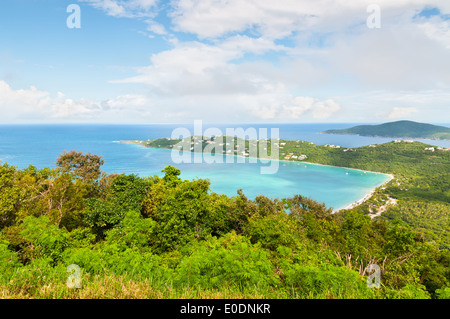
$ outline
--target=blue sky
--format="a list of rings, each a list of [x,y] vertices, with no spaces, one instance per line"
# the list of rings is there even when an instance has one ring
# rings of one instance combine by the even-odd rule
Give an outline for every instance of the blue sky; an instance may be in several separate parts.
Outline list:
[[[0,123],[160,123],[189,122],[197,119],[209,122],[380,122],[404,119],[439,123],[450,122],[450,3],[445,0],[382,0],[378,1],[328,0],[167,0],[2,0],[0,4]],[[69,29],[65,21],[71,15],[66,10],[71,3],[80,7],[81,29]],[[380,28],[368,28],[367,20],[375,12],[367,11],[369,4],[378,4]]]

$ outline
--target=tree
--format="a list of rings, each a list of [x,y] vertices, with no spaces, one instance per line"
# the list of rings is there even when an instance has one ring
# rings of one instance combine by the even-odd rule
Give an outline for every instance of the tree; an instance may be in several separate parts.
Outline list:
[[[107,192],[104,198],[93,197],[86,200],[86,208],[84,214],[84,220],[89,226],[93,228],[96,233],[100,238],[103,237],[105,231],[110,229],[121,222],[127,212],[133,211],[141,214],[143,204],[151,185],[153,184],[153,180],[148,178],[142,178],[136,175],[118,175],[111,181]]]
[[[388,229],[385,235],[386,241],[384,248],[385,252],[392,256],[396,256],[407,255],[415,248],[416,244],[416,240],[418,240],[417,233],[413,230],[405,223],[398,219],[396,219],[390,222]]]
[[[252,243],[260,243],[262,247],[273,251],[276,251],[279,246],[296,247],[303,235],[300,228],[293,218],[284,212],[280,212],[275,214],[266,215],[262,217],[258,216],[253,216],[245,226],[243,234],[249,238]]]
[[[326,207],[324,203],[319,203],[310,198],[304,197],[300,195],[295,196],[286,200],[285,199],[286,207],[290,212],[291,216],[301,225],[304,230],[307,237],[315,241],[320,242],[324,241],[329,243],[333,242],[332,237],[336,230],[337,226],[333,218],[332,209]]]
[[[81,179],[88,182],[92,182],[97,180],[101,175],[101,167],[104,163],[102,156],[94,155],[89,153],[85,154],[73,150],[69,152],[65,152],[57,159],[56,163],[59,168],[64,172],[70,173],[74,175],[76,179]]]
[[[342,247],[341,251],[352,255],[359,258],[366,257],[370,258],[370,256],[366,256],[371,239],[369,235],[372,233],[371,224],[371,220],[369,216],[361,214],[356,212],[351,211],[344,214],[344,218],[342,224],[340,228],[340,234],[342,235],[342,239],[344,243],[344,247]]]
[[[129,211],[135,211],[140,212],[143,202],[146,197],[148,191],[153,182],[152,178],[142,178],[134,174],[130,175],[119,175],[112,180],[110,190],[110,196],[114,198],[117,205],[121,206],[124,210]]]
[[[136,247],[141,248],[152,244],[152,238],[154,238],[153,232],[156,222],[150,218],[145,218],[138,212],[130,211],[125,214],[125,216],[122,221],[112,229],[107,232],[106,241],[111,244],[115,244],[121,247],[122,249]]]
[[[90,227],[91,227],[98,237],[99,239],[104,237],[105,232],[121,222],[124,217],[126,212],[121,207],[117,205],[111,200],[102,200],[94,198],[86,200],[86,207],[84,212],[83,221]]]
[[[180,169],[174,167],[169,165],[170,166],[166,166],[162,171],[166,175],[163,177],[163,181],[167,183],[170,186],[175,186],[180,180],[180,178],[178,177],[181,173]]]
[[[159,205],[155,206],[153,218],[157,221],[156,232],[158,239],[159,248],[164,251],[169,250],[195,239],[203,238],[210,233],[210,227],[209,218],[210,212],[208,202],[209,181],[205,180],[195,180],[193,181],[187,181],[179,182],[175,188],[166,188],[166,192],[159,200]]]
[[[0,229],[1,229],[12,224],[15,217],[16,216],[20,198],[19,194],[20,190],[18,186],[15,184],[16,180],[16,172],[14,168],[9,166],[7,164],[0,166]]]

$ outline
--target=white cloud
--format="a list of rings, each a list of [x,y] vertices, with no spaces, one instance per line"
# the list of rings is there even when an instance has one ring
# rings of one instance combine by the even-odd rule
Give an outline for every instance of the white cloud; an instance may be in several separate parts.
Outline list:
[[[0,81],[0,110],[2,115],[1,122],[7,122],[15,120],[24,114],[30,114],[46,112],[46,108],[50,101],[50,97],[47,92],[39,91],[36,87],[32,86],[28,89],[13,90],[5,81]]]
[[[449,52],[442,42],[431,38],[424,31],[423,27],[412,22],[403,22],[391,26],[350,36],[346,35],[337,35],[333,46],[323,50],[327,53],[323,58],[323,63],[329,63],[328,72],[334,72],[337,80],[344,75],[352,79],[356,90],[360,88],[367,89],[426,90],[446,87],[450,89],[450,66],[448,62]]]
[[[450,25],[449,21],[443,21],[437,18],[433,18],[433,22],[426,22],[419,25],[419,26],[423,31],[429,38],[442,44],[447,50],[450,49]]]
[[[151,20],[147,20],[147,30],[158,35],[163,35],[167,34],[167,32],[164,26],[164,25],[161,24]]]
[[[77,101],[70,99],[66,99],[62,100],[54,100],[49,103],[48,106],[50,113],[49,115],[54,118],[58,118],[62,119],[67,118],[90,118],[95,114],[101,111],[101,106],[95,102],[82,99]]]
[[[254,118],[262,120],[271,120],[275,119],[283,121],[297,119],[305,114],[315,120],[327,119],[341,108],[331,98],[323,101],[318,99],[297,97],[291,93],[290,80],[302,84],[316,81],[316,69],[297,58],[293,65],[288,63],[280,68],[274,68],[270,62],[257,62],[247,61],[236,63],[234,61],[244,58],[246,54],[263,54],[269,51],[283,51],[287,48],[275,44],[271,40],[238,35],[213,44],[207,44],[197,41],[177,43],[173,49],[161,52],[151,57],[152,65],[138,69],[139,75],[124,80],[114,81],[114,83],[136,83],[148,85],[148,93],[159,99],[168,111],[161,118],[169,114],[184,114],[183,119],[188,117],[222,121],[237,118]]]
[[[410,91],[393,91],[379,90],[380,91],[362,92],[346,96],[335,96],[333,100],[346,107],[336,114],[338,117],[333,116],[333,118],[339,121],[368,122],[376,122],[378,123],[393,119],[407,119],[422,122],[438,123],[445,122],[448,117],[450,98],[450,92],[444,90]]]
[[[141,121],[150,114],[152,103],[147,97],[140,95],[135,95],[131,94],[118,96],[114,98],[101,101],[95,101],[82,99],[76,100],[66,98],[62,92],[58,92],[55,98],[49,92],[41,91],[33,86],[27,89],[14,89],[4,81],[0,81],[0,111],[2,115],[0,122],[5,123],[18,120],[43,121],[92,121],[99,122],[110,121],[116,118]]]
[[[116,17],[129,17],[127,18],[154,16],[155,14],[154,10],[158,0],[79,0],[80,2],[89,4],[96,8],[104,11],[108,15]]]
[[[217,94],[256,93],[265,88],[269,80],[263,76],[252,70],[243,68],[241,64],[236,64],[232,62],[243,57],[246,53],[259,54],[271,50],[278,51],[284,48],[276,45],[271,41],[260,38],[256,39],[245,36],[235,36],[215,45],[205,44],[198,41],[177,43],[173,49],[165,51],[152,55],[151,59],[152,65],[137,69],[141,75],[113,82],[116,83],[137,83],[150,85],[151,92],[161,95],[177,96],[182,95],[194,95],[203,94],[208,95]]]
[[[274,38],[283,38],[296,31],[335,32],[360,24],[365,24],[368,17],[367,8],[370,4],[377,3],[382,10],[383,20],[392,19],[398,20],[400,16],[412,17],[426,5],[438,6],[444,11],[449,9],[448,1],[444,0],[379,0],[375,2],[371,0],[317,0],[313,1],[307,0],[230,0],[226,1],[214,0],[174,0],[172,16],[173,22],[178,31],[193,33],[202,38],[213,38],[223,36],[235,32],[242,32],[250,30],[264,36]]]
[[[290,120],[324,120],[328,119],[337,112],[341,110],[341,106],[336,101],[329,99],[323,101],[317,98],[297,96],[285,95],[285,100],[280,101],[278,96],[273,96],[270,103],[254,104],[251,108],[252,115],[257,118],[265,120],[279,120],[283,121]],[[248,102],[247,105],[251,105]]]
[[[335,1],[320,0],[316,2],[284,1],[276,5],[264,1],[231,1],[223,2],[201,1],[180,1],[173,18],[177,29],[195,33],[200,37],[211,37],[208,41],[174,42],[172,49],[153,54],[150,65],[137,69],[138,75],[113,83],[131,83],[148,85],[148,92],[164,104],[168,114],[199,115],[210,118],[214,117],[213,112],[218,112],[221,120],[235,119],[233,112],[239,114],[238,119],[284,120],[307,119],[317,121],[342,120],[374,121],[374,117],[400,116],[409,110],[395,98],[405,98],[404,91],[440,90],[450,87],[450,66],[447,62],[448,51],[443,40],[446,34],[423,26],[425,21],[433,20],[421,19],[417,22],[412,19],[429,1],[381,1],[383,19],[383,28],[375,30],[369,29],[365,24],[367,4],[373,2]],[[293,37],[295,47],[288,47],[276,42],[275,38],[284,36],[304,27],[309,20],[313,30],[330,31],[326,44],[313,47],[307,46],[314,32],[305,29],[305,36]],[[364,98],[369,95],[359,93],[375,89],[391,93],[390,100],[381,101],[381,96],[377,97],[378,104]],[[356,102],[350,98],[338,99],[341,90],[352,96],[360,96],[361,100]],[[259,37],[232,33],[247,29],[256,30]],[[305,20],[296,24],[291,21],[302,12],[309,17]],[[268,53],[277,53],[277,59],[267,59],[263,56]],[[430,106],[423,104],[418,106],[417,101],[412,104],[416,110]],[[352,32],[342,30],[359,21]],[[278,22],[271,21],[270,16],[280,14]],[[441,32],[446,25],[438,25]],[[418,114],[410,109],[409,115]],[[333,26],[340,26],[334,33]],[[353,107],[353,113],[347,111]],[[234,19],[242,19],[235,23]]]
[[[448,114],[450,79],[450,65],[448,61],[450,42],[449,22],[439,17],[416,17],[425,6],[439,8],[443,14],[450,13],[450,2],[446,0],[375,0],[381,9],[382,29],[369,29],[366,25],[367,7],[373,0],[174,0],[163,3],[157,0],[79,0],[115,17],[139,18],[151,37],[161,36],[172,47],[168,50],[149,52],[150,64],[135,68],[136,74],[127,78],[111,81],[117,85],[133,83],[140,94],[124,94],[103,101],[73,100],[59,93],[54,97],[33,87],[23,90],[13,90],[4,82],[0,82],[0,107],[11,117],[34,112],[50,119],[136,119],[182,121],[199,118],[222,121],[272,120],[289,121],[299,120],[326,121],[369,121],[440,113],[424,111],[427,107]],[[160,13],[168,14],[168,19],[158,19],[162,24],[152,20]],[[433,96],[436,92],[440,96],[438,104]]]
[[[391,119],[402,119],[409,118],[412,114],[420,112],[419,111],[417,108],[413,107],[394,107],[392,111],[388,116]]]

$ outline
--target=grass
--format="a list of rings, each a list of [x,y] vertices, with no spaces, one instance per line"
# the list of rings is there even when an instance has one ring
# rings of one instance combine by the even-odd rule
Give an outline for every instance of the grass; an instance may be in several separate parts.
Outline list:
[[[240,291],[227,287],[221,290],[205,289],[201,289],[194,287],[174,287],[169,283],[165,285],[153,282],[151,279],[145,279],[135,280],[123,275],[105,274],[92,276],[88,274],[83,274],[81,288],[68,288],[64,279],[59,276],[55,278],[40,278],[36,277],[31,273],[16,276],[7,283],[0,284],[0,299],[111,299],[252,299],[281,298],[286,297],[273,292],[268,294],[267,291],[258,291],[258,289],[246,291]]]
[[[64,277],[59,275],[43,278],[29,272],[25,274],[17,274],[7,283],[0,283],[0,299],[318,299],[332,299],[341,298],[326,291],[319,296],[311,294],[307,296],[301,295],[293,289],[289,290],[269,288],[263,290],[257,287],[243,290],[231,287],[222,287],[218,289],[207,289],[196,287],[175,287],[170,283],[164,284],[154,282],[151,278],[139,279],[132,279],[125,275],[106,274],[98,275],[83,274],[81,288],[68,288]]]

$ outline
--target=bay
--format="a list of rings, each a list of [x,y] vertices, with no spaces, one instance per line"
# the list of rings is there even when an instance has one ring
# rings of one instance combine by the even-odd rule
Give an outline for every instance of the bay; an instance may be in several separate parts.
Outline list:
[[[245,195],[251,199],[260,194],[273,198],[284,198],[298,194],[311,197],[337,210],[360,199],[376,187],[387,181],[389,177],[384,174],[320,165],[280,161],[277,174],[264,175],[260,173],[260,168],[268,164],[236,163],[191,164],[187,163],[174,164],[169,150],[146,148],[138,145],[117,143],[118,140],[140,140],[170,137],[174,128],[185,127],[193,133],[193,124],[109,125],[88,125],[69,124],[65,125],[0,125],[0,161],[23,169],[31,164],[39,168],[54,167],[57,158],[64,151],[74,150],[103,156],[106,162],[102,169],[109,173],[118,173],[137,174],[141,176],[162,175],[161,170],[169,164],[181,169],[183,179],[206,178],[210,180],[212,191],[234,197],[241,188]],[[270,128],[278,128],[281,139],[310,141],[316,144],[333,144],[348,147],[357,147],[365,145],[388,142],[393,139],[342,135],[319,134],[323,130],[345,128],[356,124],[219,124],[209,123],[202,125],[204,129],[211,127],[217,127],[225,133],[226,128],[267,128],[270,139]],[[435,146],[450,147],[450,141],[436,141],[424,141]]]

